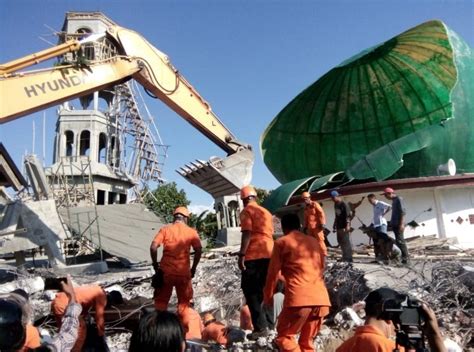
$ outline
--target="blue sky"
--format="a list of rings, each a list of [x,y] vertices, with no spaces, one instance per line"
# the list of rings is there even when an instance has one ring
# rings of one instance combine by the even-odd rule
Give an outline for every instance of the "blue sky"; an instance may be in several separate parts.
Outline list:
[[[253,145],[256,152],[253,183],[262,188],[273,189],[279,185],[263,163],[260,155],[259,144],[260,135],[275,116],[298,93],[335,65],[364,49],[384,41],[418,24],[431,19],[440,19],[464,38],[470,45],[474,47],[474,1],[470,0],[409,0],[387,1],[380,0],[276,1],[198,0],[192,1],[128,0],[61,1],[43,0],[3,0],[0,16],[0,63],[49,47],[39,36],[56,42],[50,28],[60,31],[66,11],[101,11],[120,25],[140,32],[146,39],[169,56],[173,64],[212,106],[213,110],[239,139]],[[211,205],[212,198],[173,171],[188,162],[198,158],[206,160],[212,155],[223,156],[223,152],[161,102],[150,98],[145,101],[155,117],[165,144],[170,144],[169,155],[164,168],[164,177],[170,181],[176,181],[186,192],[194,205]],[[32,122],[36,123],[36,153],[41,154],[41,129],[43,112],[39,112],[0,126],[0,139],[20,166],[23,152],[32,150]],[[46,160],[50,164],[56,119],[55,109],[47,109]]]

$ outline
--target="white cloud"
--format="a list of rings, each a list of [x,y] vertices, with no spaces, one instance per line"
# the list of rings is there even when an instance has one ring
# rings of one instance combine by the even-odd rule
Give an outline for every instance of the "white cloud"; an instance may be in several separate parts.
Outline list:
[[[215,212],[213,206],[213,204],[209,205],[191,204],[192,205],[188,206],[189,211],[194,214],[197,215],[201,214],[202,212],[207,210],[208,211],[213,213]]]

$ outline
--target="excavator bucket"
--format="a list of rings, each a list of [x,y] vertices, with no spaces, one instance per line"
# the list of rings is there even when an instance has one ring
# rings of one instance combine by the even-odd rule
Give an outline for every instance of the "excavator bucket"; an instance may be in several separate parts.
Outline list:
[[[252,175],[252,169],[254,162],[254,155],[251,149],[243,149],[225,158],[212,157],[207,161],[196,160],[195,162],[191,162],[180,168],[177,172],[191,183],[196,185],[208,193],[214,198],[237,193],[244,186],[250,183]]]

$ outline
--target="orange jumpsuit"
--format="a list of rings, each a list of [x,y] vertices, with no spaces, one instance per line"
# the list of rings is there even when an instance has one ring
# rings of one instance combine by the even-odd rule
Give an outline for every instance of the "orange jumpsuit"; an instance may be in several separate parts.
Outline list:
[[[184,327],[186,334],[189,329],[189,323],[188,310],[190,306],[190,302],[193,297],[193,292],[191,280],[190,253],[190,247],[197,250],[202,248],[198,234],[196,230],[181,222],[177,222],[160,229],[153,241],[157,246],[164,245],[163,256],[160,263],[160,267],[164,275],[163,286],[154,292],[154,305],[157,310],[167,310],[168,304],[172,294],[173,287],[175,288],[178,300],[178,314]]]
[[[355,334],[336,349],[336,352],[392,352],[395,348],[396,345],[394,341],[387,338],[383,333],[383,332],[374,326],[369,325],[366,325],[356,328]]]
[[[207,341],[215,341],[220,344],[225,346],[228,342],[227,335],[227,329],[225,325],[219,322],[212,322],[207,325],[204,329],[202,333],[202,338]]]
[[[321,225],[325,225],[326,221],[324,211],[318,202],[311,201],[309,205],[306,205],[304,212],[304,226],[307,230],[307,234],[315,237],[319,240],[319,244],[323,255],[326,256],[328,255],[326,246],[325,241],[324,232],[319,229]]]
[[[324,318],[329,312],[330,302],[328,293],[322,276],[323,264],[323,257],[319,251],[318,239],[308,236],[298,231],[292,231],[276,241],[269,267],[264,293],[264,301],[267,306],[271,304],[280,269],[285,281],[285,296],[282,311],[278,319],[277,328],[278,335],[275,341],[282,351],[314,351],[313,341],[320,329]],[[300,334],[298,342],[295,337]]]
[[[202,333],[202,332],[204,328],[201,318],[198,312],[191,308],[189,308],[188,311],[188,330],[186,333],[185,338],[188,339],[194,338],[197,339],[201,339]]]
[[[243,305],[240,312],[240,328],[244,330],[248,330],[252,331],[254,329],[253,328],[250,311],[248,305]]]
[[[245,206],[240,215],[241,225],[241,230],[250,232],[249,243],[245,253],[245,262],[246,270],[242,271],[241,287],[251,314],[252,324],[256,331],[261,331],[268,327],[269,323],[265,312],[262,308],[263,298],[263,289],[268,268],[269,261],[273,250],[273,235],[274,231],[272,215],[268,210],[259,205],[254,200]]]
[[[104,313],[107,302],[106,292],[98,285],[87,286],[75,287],[74,290],[76,297],[77,303],[81,304],[82,308],[82,313],[79,322],[79,326],[78,337],[72,351],[81,351],[85,341],[87,330],[86,323],[84,318],[88,313],[91,308],[95,308],[95,319],[97,326],[98,336],[104,336],[105,332],[105,328]],[[60,326],[62,318],[68,305],[69,301],[65,293],[59,291],[52,303],[52,311],[56,318],[58,326]]]
[[[250,231],[250,239],[248,247],[245,254],[245,261],[270,258],[273,248],[273,234],[274,232],[272,215],[264,208],[259,205],[255,202],[250,202],[242,211],[240,215],[241,227],[241,231]]]
[[[29,322],[26,326],[26,336],[25,343],[23,347],[23,351],[27,351],[31,349],[35,349],[41,345],[41,341],[38,329],[30,323]]]

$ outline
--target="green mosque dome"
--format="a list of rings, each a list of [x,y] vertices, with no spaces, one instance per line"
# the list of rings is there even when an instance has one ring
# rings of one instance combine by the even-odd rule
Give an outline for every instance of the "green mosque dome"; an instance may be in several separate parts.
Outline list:
[[[429,21],[411,29],[377,46],[366,50],[335,67],[295,97],[273,120],[261,137],[261,150],[264,162],[276,178],[282,183],[292,182],[316,175],[312,191],[325,184],[317,181],[335,173],[342,173],[346,183],[356,180],[378,180],[436,175],[438,165],[445,163],[452,158],[460,172],[474,172],[474,52],[460,37],[440,21]]]

